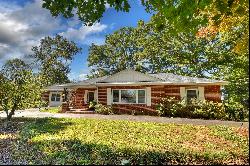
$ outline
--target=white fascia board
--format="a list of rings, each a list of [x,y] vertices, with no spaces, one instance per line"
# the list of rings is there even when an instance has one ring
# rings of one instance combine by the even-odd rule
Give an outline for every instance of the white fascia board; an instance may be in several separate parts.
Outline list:
[[[97,86],[93,85],[78,85],[71,87],[75,89],[80,88],[97,88]]]
[[[217,82],[211,83],[213,82],[193,83],[180,83],[164,82],[136,82],[138,83],[132,82],[128,82],[124,83],[97,83],[96,86],[118,86],[116,85],[125,86],[130,86],[145,85],[225,85],[225,83],[221,82]]]

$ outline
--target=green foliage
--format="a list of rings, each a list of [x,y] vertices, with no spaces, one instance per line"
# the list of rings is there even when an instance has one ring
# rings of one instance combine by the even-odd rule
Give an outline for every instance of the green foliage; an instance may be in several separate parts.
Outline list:
[[[91,76],[89,77],[99,76],[103,76],[108,74],[112,74],[128,68],[137,70],[142,72],[147,70],[147,69],[144,65],[141,58],[135,55],[136,53],[140,51],[141,48],[137,45],[137,40],[139,33],[135,31],[135,29],[130,27],[126,27],[117,31],[112,34],[107,36],[104,45],[98,45],[92,44],[90,48],[89,49],[88,66],[91,66],[93,68],[91,72]]]
[[[229,117],[229,119],[239,121],[237,120],[244,121],[249,121],[249,108],[248,108],[240,103],[241,102],[236,102],[232,100],[233,101],[225,101],[225,103],[226,111]]]
[[[0,109],[6,112],[7,116],[7,119],[10,120],[12,116],[17,109],[21,109],[35,107],[39,107],[41,103],[42,84],[40,83],[42,82],[40,77],[32,73],[27,64],[25,64],[22,60],[18,59],[14,59],[6,62],[6,64],[5,64],[0,72],[0,105],[1,105]]]
[[[49,107],[47,108],[43,108],[39,110],[42,112],[46,112],[55,113],[59,113],[60,111],[60,107]]]
[[[233,100],[247,106],[245,103],[249,100],[248,86],[249,86],[248,70],[249,68],[248,51],[245,50],[244,54],[239,54],[234,51],[236,36],[223,41],[220,34],[215,35],[211,38],[198,37],[194,34],[190,33],[183,33],[173,34],[174,28],[168,21],[159,29],[154,25],[154,18],[149,23],[145,23],[139,20],[137,28],[123,28],[106,37],[105,45],[92,45],[90,48],[88,60],[89,66],[93,68],[89,77],[94,77],[112,74],[120,71],[126,68],[131,68],[143,72],[155,73],[166,72],[188,76],[201,77],[229,81],[229,85],[225,86],[223,92],[227,99]],[[240,33],[243,34],[242,30]]]
[[[94,107],[98,104],[97,103],[96,101],[91,101],[89,104],[89,108],[96,108]]]
[[[216,78],[230,81],[229,85],[225,87],[225,94],[229,96],[227,100],[233,100],[233,102],[239,102],[244,106],[249,100],[249,78],[249,4],[249,0],[146,0],[141,0],[142,5],[146,7],[146,12],[153,12],[152,20],[148,25],[141,22],[138,23],[138,27],[134,29],[128,28],[124,28],[107,37],[111,40],[106,40],[104,45],[98,46],[93,44],[90,49],[90,55],[88,59],[90,66],[95,68],[91,73],[90,77],[108,75],[129,67],[144,72],[172,72],[178,74],[193,76]],[[89,1],[74,1],[44,0],[43,7],[49,9],[54,16],[61,14],[68,18],[73,16],[72,10],[76,10],[79,18],[87,24],[92,24],[96,21],[99,21],[105,11],[105,4],[112,6],[118,11],[129,11],[130,6],[128,1],[103,0],[96,4]]]
[[[106,5],[108,5],[113,8],[117,11],[121,11],[128,12],[130,8],[130,6],[128,2],[128,0],[118,0],[120,1],[114,0],[109,0],[93,1],[77,0],[79,1],[71,0],[64,1],[58,0],[43,0],[43,8],[49,9],[51,13],[53,16],[57,16],[62,14],[64,17],[69,18],[74,16],[74,11],[76,11],[76,13],[75,13],[81,21],[84,21],[85,25],[93,25],[96,21],[100,21],[100,19],[103,15],[103,13],[107,10]]]
[[[34,59],[39,70],[39,74],[42,76],[43,80],[45,86],[49,85],[67,83],[69,82],[68,75],[70,71],[69,65],[73,58],[73,56],[77,54],[81,49],[77,47],[77,46],[73,41],[69,41],[65,38],[57,34],[54,38],[50,37],[51,36],[46,37],[40,41],[40,45],[32,47],[33,54],[30,56]]]
[[[226,114],[226,110],[224,105],[222,103],[218,103],[211,101],[201,101],[194,99],[187,103],[183,101],[176,100],[173,96],[169,98],[163,98],[160,104],[156,108],[160,115],[164,116],[173,117],[192,118],[213,119],[219,119],[224,120],[229,119],[228,115]]]
[[[27,123],[20,133],[19,139],[13,147],[12,156],[13,160],[17,163],[42,164],[89,164],[104,165],[108,164],[117,165],[124,163],[149,165],[186,164],[247,164],[249,158],[248,151],[248,137],[237,132],[237,128],[233,128],[220,126],[212,126],[208,127],[204,126],[182,125],[140,122],[104,120],[84,119],[63,119],[45,118],[43,119],[38,119],[30,123]]]
[[[103,104],[99,104],[95,105],[95,112],[101,114],[108,115],[113,114],[113,111],[111,106],[101,105]]]

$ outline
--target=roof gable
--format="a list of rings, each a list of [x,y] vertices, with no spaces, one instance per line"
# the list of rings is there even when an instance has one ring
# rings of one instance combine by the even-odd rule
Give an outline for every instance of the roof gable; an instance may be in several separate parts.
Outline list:
[[[131,82],[152,82],[161,81],[161,79],[154,77],[153,77],[148,74],[146,74],[129,69],[127,69],[122,71],[121,71],[112,75],[98,82],[105,83],[119,83],[124,82],[122,83]]]

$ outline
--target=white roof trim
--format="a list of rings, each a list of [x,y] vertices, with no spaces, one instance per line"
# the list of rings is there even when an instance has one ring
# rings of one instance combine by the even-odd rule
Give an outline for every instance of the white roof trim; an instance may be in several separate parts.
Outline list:
[[[122,86],[126,85],[130,86],[131,85],[227,85],[227,83],[225,82],[204,82],[198,83],[200,82],[196,83],[180,83],[164,82],[125,82],[127,83],[121,82],[117,82],[119,83],[98,83],[96,84],[97,88],[99,86],[106,86],[108,85],[113,86],[122,85]]]

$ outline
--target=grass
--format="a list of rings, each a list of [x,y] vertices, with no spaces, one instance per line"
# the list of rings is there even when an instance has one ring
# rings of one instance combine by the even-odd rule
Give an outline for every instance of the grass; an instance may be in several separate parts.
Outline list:
[[[140,122],[86,119],[64,119],[44,118],[26,121],[21,128],[14,145],[11,151],[13,160],[18,163],[39,164],[120,164],[124,163],[133,164],[248,164],[249,141],[248,129],[219,126],[204,126],[184,125]]]
[[[43,108],[39,111],[44,112],[57,113],[60,111],[60,107],[49,107],[47,108]]]

